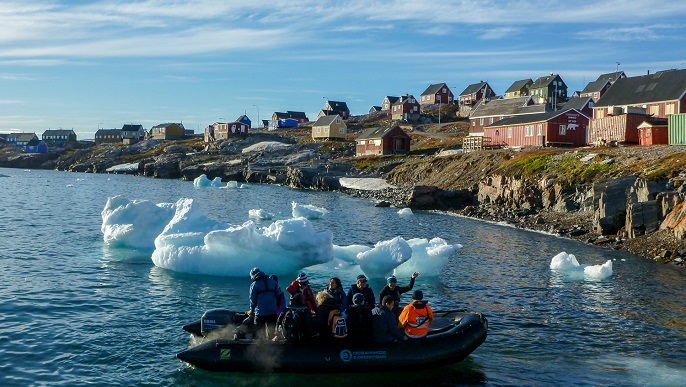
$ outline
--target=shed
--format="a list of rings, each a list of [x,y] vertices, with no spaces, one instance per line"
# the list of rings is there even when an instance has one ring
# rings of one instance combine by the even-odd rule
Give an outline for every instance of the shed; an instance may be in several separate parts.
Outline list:
[[[387,127],[379,127],[371,128],[360,134],[356,140],[356,156],[368,156],[385,155],[399,153],[408,153],[410,150],[411,137],[398,125]]]
[[[639,136],[639,145],[646,145],[667,144],[669,143],[668,128],[668,121],[665,119],[649,119],[651,120],[646,120],[638,126]]]

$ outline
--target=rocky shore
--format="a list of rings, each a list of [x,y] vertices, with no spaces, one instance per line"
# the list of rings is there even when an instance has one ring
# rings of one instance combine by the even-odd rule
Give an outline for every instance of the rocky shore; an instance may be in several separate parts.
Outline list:
[[[682,185],[686,151],[675,147],[634,147],[535,152],[517,152],[509,150],[456,154],[446,157],[422,154],[359,160],[353,157],[354,149],[350,143],[335,144],[304,142],[300,137],[263,133],[235,139],[210,147],[198,140],[172,143],[150,140],[127,146],[79,144],[60,151],[43,154],[0,153],[0,167],[47,169],[95,173],[127,173],[159,178],[177,178],[192,180],[203,174],[212,179],[219,176],[224,182],[231,181],[287,185],[293,188],[343,192],[372,200],[383,206],[409,207],[415,210],[436,210],[449,211],[470,217],[509,224],[523,228],[542,231],[614,249],[622,250],[662,262],[683,266],[686,261],[686,185]],[[386,179],[393,187],[373,190],[348,188],[341,184],[342,177],[373,177]]]

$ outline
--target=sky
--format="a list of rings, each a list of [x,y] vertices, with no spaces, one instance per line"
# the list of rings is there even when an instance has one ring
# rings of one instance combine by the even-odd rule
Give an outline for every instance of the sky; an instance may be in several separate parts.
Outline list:
[[[469,85],[486,80],[499,96],[515,81],[559,73],[571,92],[582,89],[601,74],[621,70],[631,77],[661,70],[686,67],[686,1],[667,2],[654,0],[443,0],[437,1],[413,0],[277,0],[273,1],[193,0],[101,1],[75,0],[35,1],[0,1],[0,132],[34,132],[40,136],[45,129],[73,129],[80,139],[92,139],[97,128],[120,128],[125,124],[141,124],[147,129],[165,122],[182,122],[186,128],[201,132],[212,122],[232,122],[245,113],[255,123],[277,111],[304,111],[312,121],[328,100],[346,102],[354,116],[367,113],[372,105],[380,105],[384,97],[411,94],[417,97],[431,84],[446,83],[456,96]]]

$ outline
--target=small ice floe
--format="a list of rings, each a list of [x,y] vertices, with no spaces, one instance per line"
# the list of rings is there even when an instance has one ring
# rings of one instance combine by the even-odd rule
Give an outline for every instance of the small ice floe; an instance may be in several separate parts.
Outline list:
[[[224,187],[223,185],[223,188],[230,189],[240,189],[247,188],[248,186],[244,184],[241,184],[236,181],[228,181]]]
[[[409,208],[404,208],[402,209],[401,209],[397,212],[400,217],[407,218],[411,217],[414,215],[411,209]]]
[[[319,219],[329,212],[329,211],[324,208],[313,206],[315,205],[305,205],[294,202],[292,202],[292,216],[295,218],[302,217],[308,219]]]
[[[259,209],[250,209],[249,212],[249,217],[254,219],[267,220],[271,219],[275,216],[273,214],[266,211],[267,210]]]
[[[196,188],[205,187],[221,187],[224,185],[223,184],[220,177],[217,177],[212,180],[208,180],[210,179],[204,174],[201,175],[195,179],[193,183]]]
[[[605,279],[610,277],[613,273],[611,259],[601,265],[580,265],[576,258],[573,254],[568,254],[565,252],[561,252],[552,258],[550,265],[551,269],[567,274],[574,275],[583,275],[584,278],[591,279]]]

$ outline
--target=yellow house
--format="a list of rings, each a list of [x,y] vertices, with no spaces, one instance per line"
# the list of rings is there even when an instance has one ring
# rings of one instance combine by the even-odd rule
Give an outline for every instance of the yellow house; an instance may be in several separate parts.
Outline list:
[[[185,136],[185,129],[182,123],[165,123],[153,127],[150,132],[153,139],[170,140],[174,140],[183,139]]]
[[[321,139],[336,139],[347,140],[347,126],[341,117],[342,116],[335,114],[337,115],[319,117],[312,127],[312,137],[314,140]]]

